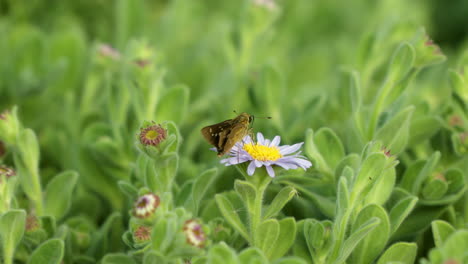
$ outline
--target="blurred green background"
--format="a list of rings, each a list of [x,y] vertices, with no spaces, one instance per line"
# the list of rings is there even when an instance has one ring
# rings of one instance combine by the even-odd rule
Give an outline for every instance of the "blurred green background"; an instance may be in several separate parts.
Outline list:
[[[284,143],[303,141],[306,128],[332,127],[345,142],[347,152],[360,151],[369,137],[357,142],[343,125],[349,117],[342,105],[342,71],[356,70],[361,72],[363,104],[371,104],[382,80],[392,53],[402,41],[410,41],[422,26],[449,60],[422,72],[417,78],[418,88],[410,91],[410,98],[423,98],[429,112],[440,107],[450,95],[445,69],[456,66],[467,45],[468,2],[463,0],[443,1],[369,0],[341,1],[285,0],[277,2],[279,9],[250,11],[250,1],[188,0],[143,1],[117,0],[43,0],[0,0],[0,110],[17,104],[23,124],[34,129],[38,135],[41,146],[41,166],[45,183],[58,171],[75,168],[81,175],[77,200],[105,202],[103,208],[76,208],[76,212],[82,212],[101,220],[112,210],[126,208],[115,182],[130,179],[136,157],[134,142],[139,127],[144,120],[173,120],[178,126],[184,139],[182,144],[179,183],[218,163],[200,136],[200,128],[235,116],[233,110],[260,116],[273,116],[272,120],[256,120],[253,129],[264,132],[269,138],[280,133]],[[119,59],[111,58],[102,51],[103,43],[113,47],[120,55]]]

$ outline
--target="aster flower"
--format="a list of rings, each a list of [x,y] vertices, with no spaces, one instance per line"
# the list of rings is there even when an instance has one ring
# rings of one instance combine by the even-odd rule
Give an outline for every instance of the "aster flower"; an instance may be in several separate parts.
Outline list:
[[[159,206],[160,202],[160,197],[154,194],[150,193],[139,197],[134,206],[133,213],[136,217],[141,218],[147,218],[154,214],[154,213]]]
[[[167,138],[167,131],[160,125],[154,124],[140,129],[139,139],[141,144],[148,146],[148,145],[155,146],[159,145],[161,142]]]
[[[273,140],[265,139],[262,133],[257,133],[257,142],[255,143],[249,135],[235,145],[231,150],[229,154],[230,157],[220,161],[227,166],[234,165],[246,162],[250,162],[247,169],[248,175],[253,175],[256,168],[265,166],[267,172],[270,177],[275,177],[273,165],[281,167],[287,170],[301,168],[305,170],[311,166],[312,166],[311,162],[305,159],[305,157],[301,156],[301,151],[299,150],[303,144],[303,142],[292,145],[287,145],[279,146],[280,140],[280,136],[273,137]]]
[[[195,220],[196,219],[191,219],[186,221],[184,225],[183,230],[185,234],[187,243],[197,247],[202,248],[206,239],[206,235],[202,228],[202,225]]]

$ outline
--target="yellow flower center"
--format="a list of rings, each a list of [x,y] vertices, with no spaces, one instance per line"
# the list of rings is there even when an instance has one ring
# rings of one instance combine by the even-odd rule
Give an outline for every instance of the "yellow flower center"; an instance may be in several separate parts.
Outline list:
[[[147,139],[152,140],[156,139],[159,135],[159,133],[157,131],[151,130],[147,132],[145,136],[146,136]]]
[[[255,144],[249,143],[251,144],[245,144],[243,147],[244,150],[250,154],[252,158],[256,160],[263,161],[274,161],[282,157],[282,156],[278,148],[274,146],[272,147],[265,146],[263,145]]]

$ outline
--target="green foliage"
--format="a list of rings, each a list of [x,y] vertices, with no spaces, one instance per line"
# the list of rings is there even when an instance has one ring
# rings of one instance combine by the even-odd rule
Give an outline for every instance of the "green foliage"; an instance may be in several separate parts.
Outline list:
[[[136,1],[132,0],[34,1],[17,0],[0,2],[0,238],[2,263],[208,263],[272,263],[276,264],[313,263],[466,263],[468,208],[468,54],[465,42],[439,43],[440,32],[453,32],[429,19],[442,19],[427,10],[441,10],[442,1],[358,0],[345,7],[340,1],[275,0],[203,1]],[[280,152],[289,149],[283,145],[301,144],[294,154],[312,162],[312,167],[261,157],[251,165],[238,153],[226,163],[239,163],[235,168],[223,166],[199,132],[201,128],[233,117],[232,110],[256,116],[249,134],[263,133],[267,139],[281,136]],[[443,4],[455,11],[453,21],[462,12],[452,6],[456,2]],[[276,177],[270,177],[264,167],[271,164]],[[249,176],[247,167],[256,165],[255,173]],[[459,2],[459,10],[467,7]]]

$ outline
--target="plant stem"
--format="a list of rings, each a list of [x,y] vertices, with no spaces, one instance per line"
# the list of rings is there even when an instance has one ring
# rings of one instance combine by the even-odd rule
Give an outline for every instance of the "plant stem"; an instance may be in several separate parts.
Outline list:
[[[258,246],[257,241],[257,231],[261,223],[262,217],[262,206],[264,194],[267,187],[271,180],[271,178],[267,175],[266,171],[263,173],[258,173],[257,175],[253,175],[253,177],[249,177],[251,182],[253,183],[256,188],[256,196],[254,202],[254,207],[251,215],[250,216],[250,242],[252,246]]]

